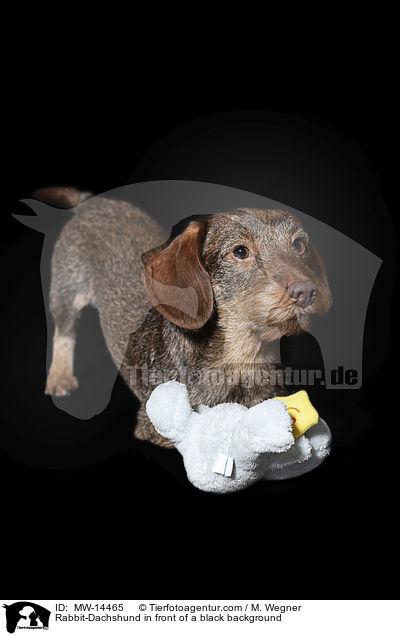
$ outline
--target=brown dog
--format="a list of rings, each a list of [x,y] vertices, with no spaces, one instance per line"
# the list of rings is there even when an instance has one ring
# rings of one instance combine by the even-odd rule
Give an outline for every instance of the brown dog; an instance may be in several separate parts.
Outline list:
[[[312,313],[325,313],[331,305],[331,296],[323,263],[298,220],[286,210],[263,210],[243,209],[187,219],[176,226],[168,240],[157,224],[144,213],[128,203],[96,197],[80,203],[84,197],[72,189],[64,188],[37,192],[37,198],[61,205],[78,205],[75,215],[64,227],[54,249],[50,298],[50,308],[55,321],[53,356],[45,391],[58,396],[67,394],[79,385],[72,372],[76,321],[83,307],[90,304],[98,309],[102,329],[111,354],[124,379],[142,401],[134,436],[170,448],[171,443],[158,435],[146,416],[145,403],[155,385],[172,378],[185,382],[193,405],[201,403],[211,406],[226,401],[240,402],[248,407],[284,391],[274,380],[275,365],[270,355],[270,343],[285,335],[295,334],[308,327]]]

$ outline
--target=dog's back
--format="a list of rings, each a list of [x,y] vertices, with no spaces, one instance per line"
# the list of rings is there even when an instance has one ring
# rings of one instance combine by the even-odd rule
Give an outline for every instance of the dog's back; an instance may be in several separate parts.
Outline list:
[[[94,197],[81,203],[73,209],[74,215],[64,227],[55,246],[52,259],[52,271],[50,293],[50,308],[56,324],[54,351],[61,353],[50,371],[47,386],[47,392],[63,395],[76,387],[76,381],[72,374],[71,359],[74,342],[74,327],[80,311],[87,305],[92,305],[98,310],[102,329],[109,350],[118,368],[122,362],[130,334],[138,329],[151,307],[143,288],[141,273],[142,268],[141,257],[142,253],[165,241],[166,237],[161,228],[147,215],[139,209],[126,202]],[[61,189],[59,200],[57,196],[57,189],[53,188],[50,195],[46,197],[44,190],[35,195],[52,203],[58,202],[63,208],[79,199],[73,188]]]

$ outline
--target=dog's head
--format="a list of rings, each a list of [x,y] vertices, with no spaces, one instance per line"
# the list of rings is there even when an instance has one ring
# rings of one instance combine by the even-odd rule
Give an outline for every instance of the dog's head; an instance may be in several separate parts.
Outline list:
[[[323,262],[304,229],[294,215],[284,210],[264,210],[243,209],[200,217],[191,217],[176,225],[167,243],[143,254],[145,288],[152,304],[170,321],[184,328],[199,329],[210,319],[214,309],[220,325],[233,324],[243,326],[243,332],[250,330],[262,340],[272,341],[284,335],[295,334],[308,327],[311,314],[324,314],[331,306],[331,295]]]

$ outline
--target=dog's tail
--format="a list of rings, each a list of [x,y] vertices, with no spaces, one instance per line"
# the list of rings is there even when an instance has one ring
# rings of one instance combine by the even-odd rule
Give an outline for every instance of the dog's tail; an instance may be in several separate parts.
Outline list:
[[[66,186],[53,186],[51,187],[39,189],[34,192],[31,199],[22,199],[21,202],[29,206],[35,213],[35,215],[12,215],[20,222],[27,226],[44,233],[53,229],[59,231],[61,222],[68,222],[71,218],[71,213],[75,213],[78,205],[94,195],[89,192],[82,192],[72,187]],[[54,213],[54,208],[59,208],[58,212]]]
[[[51,186],[53,187],[42,188],[35,191],[32,196],[36,199],[45,203],[64,209],[72,208],[92,197],[94,193],[88,192],[82,192],[75,188],[67,186]]]

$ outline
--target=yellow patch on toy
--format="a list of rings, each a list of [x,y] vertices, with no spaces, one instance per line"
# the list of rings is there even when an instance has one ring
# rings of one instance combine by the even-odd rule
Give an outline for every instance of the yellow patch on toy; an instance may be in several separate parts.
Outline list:
[[[294,438],[298,438],[314,425],[318,422],[319,417],[318,413],[311,403],[307,393],[304,389],[288,396],[272,398],[282,400],[286,404],[287,409],[293,420],[293,434]]]

